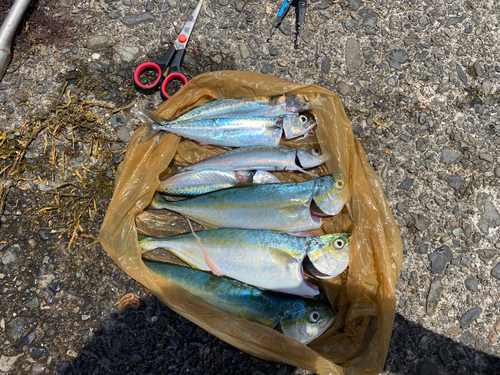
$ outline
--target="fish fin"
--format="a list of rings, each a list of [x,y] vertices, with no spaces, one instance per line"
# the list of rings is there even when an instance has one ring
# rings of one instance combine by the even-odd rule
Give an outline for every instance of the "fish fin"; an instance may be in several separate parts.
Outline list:
[[[159,131],[160,130],[150,127],[149,127],[145,134],[142,136],[139,142],[142,143],[146,142],[155,136]]]
[[[138,112],[136,116],[145,124],[148,128],[147,132],[142,136],[140,142],[142,143],[147,141],[157,134],[159,130],[156,125],[161,125],[165,120],[155,113],[146,109]]]
[[[294,236],[299,237],[310,237],[311,235],[311,230],[306,230],[306,231],[288,232],[287,233]]]
[[[317,177],[319,176],[311,172],[305,170],[297,166],[297,170],[301,172],[309,175],[316,178]]]
[[[275,264],[282,266],[288,266],[290,262],[302,261],[303,255],[299,252],[288,252],[282,248],[272,247],[274,246],[268,246],[267,251],[269,255],[269,259]]]
[[[168,205],[168,201],[165,200],[160,193],[156,192],[152,200],[148,206],[147,207],[147,208],[152,209],[162,209],[166,208],[165,205]]]
[[[145,122],[160,124],[165,123],[163,122],[167,121],[160,116],[152,111],[145,109],[144,110],[143,108],[142,113],[146,118],[147,119]]]
[[[210,269],[214,275],[218,276],[222,276],[223,274],[219,268],[217,266],[209,255],[206,250],[201,243],[201,241],[199,237],[194,231],[190,221],[189,218],[186,218],[188,222],[191,231],[193,235],[194,235],[199,246],[204,255],[206,264]]]
[[[290,217],[294,217],[298,215],[302,210],[309,209],[309,202],[308,202],[304,204],[297,204],[285,206],[277,208],[277,210],[281,212],[283,214]]]

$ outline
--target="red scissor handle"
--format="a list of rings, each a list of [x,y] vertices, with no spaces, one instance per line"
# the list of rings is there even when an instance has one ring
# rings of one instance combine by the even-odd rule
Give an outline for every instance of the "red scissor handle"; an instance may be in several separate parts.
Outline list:
[[[185,75],[181,73],[177,72],[169,74],[163,82],[161,86],[161,95],[164,100],[169,99],[170,95],[167,94],[166,89],[169,82],[173,80],[177,79],[181,80],[185,85],[188,81]]]
[[[161,83],[162,75],[162,71],[161,66],[154,62],[146,62],[141,64],[135,69],[134,76],[134,83],[137,90],[145,94],[149,94],[153,93],[157,90]],[[157,74],[157,79],[151,84],[147,85],[140,83],[140,75],[147,70],[151,69],[156,70]]]

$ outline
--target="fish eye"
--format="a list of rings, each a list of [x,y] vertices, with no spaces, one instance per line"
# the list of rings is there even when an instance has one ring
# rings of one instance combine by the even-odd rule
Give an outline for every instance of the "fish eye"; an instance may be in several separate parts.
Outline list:
[[[335,187],[339,190],[343,188],[344,187],[344,183],[343,180],[337,180],[335,183]]]
[[[340,249],[345,245],[345,241],[341,239],[338,239],[334,241],[334,246],[336,249]]]
[[[299,120],[303,123],[305,123],[307,121],[307,117],[303,115],[302,114],[299,118]]]
[[[321,155],[321,150],[319,149],[312,149],[311,154],[312,152],[312,155],[316,156]]]
[[[316,311],[314,311],[309,314],[309,321],[313,323],[315,323],[319,321],[320,317],[320,313]]]

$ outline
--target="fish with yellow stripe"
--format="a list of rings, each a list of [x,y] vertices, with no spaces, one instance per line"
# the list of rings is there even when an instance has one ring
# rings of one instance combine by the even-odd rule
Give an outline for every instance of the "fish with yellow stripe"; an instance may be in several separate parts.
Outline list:
[[[317,215],[335,215],[340,212],[349,196],[349,188],[343,179],[336,179],[331,175],[326,175],[307,181],[296,183],[253,185],[220,190],[174,202],[167,201],[157,192],[148,208],[155,209],[166,209],[178,213],[208,227],[217,228],[266,229],[287,232],[298,232],[318,229],[323,223]],[[316,213],[312,213],[312,205],[314,201]]]
[[[330,326],[336,314],[335,310],[327,302],[302,299],[294,296],[281,295],[264,291],[236,280],[225,277],[218,277],[209,273],[181,266],[166,263],[154,262],[144,260],[145,265],[153,272],[169,283],[178,287],[190,294],[205,301],[218,309],[235,318],[241,318],[272,328],[279,327],[283,334],[296,340],[305,345],[322,335]]]
[[[196,238],[194,234],[188,233],[162,238],[145,237],[139,243],[144,253],[159,248],[164,248],[182,260],[196,268],[205,271],[211,271],[215,274],[227,276],[262,289],[270,290],[307,297],[313,297],[319,294],[318,287],[307,281],[304,276],[303,263],[305,257],[310,253],[314,255],[311,268],[318,267],[313,272],[322,275],[322,278],[330,278],[338,275],[347,267],[349,259],[349,248],[352,237],[348,234],[331,234],[309,237],[298,237],[288,234],[261,230],[219,229],[196,232],[200,242]]]

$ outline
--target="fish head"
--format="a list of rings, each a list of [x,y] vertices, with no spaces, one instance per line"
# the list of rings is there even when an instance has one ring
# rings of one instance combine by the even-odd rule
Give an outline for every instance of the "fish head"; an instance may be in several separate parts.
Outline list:
[[[331,324],[335,316],[335,312],[331,306],[327,303],[310,300],[305,300],[297,299],[292,303],[280,318],[280,324],[282,333],[306,345],[320,336],[326,331]]]
[[[331,175],[322,176],[315,179],[316,183],[316,188],[313,194],[314,201],[320,210],[327,215],[335,215],[339,213],[349,198],[349,192],[350,190],[346,178],[340,174],[335,177]]]
[[[307,255],[313,267],[308,267],[309,271],[318,278],[327,279],[337,276],[345,270],[349,262],[349,251],[351,240],[351,234],[338,233],[312,237],[311,237],[307,251]]]
[[[285,139],[291,139],[296,138],[303,135],[307,136],[310,131],[316,126],[316,121],[314,116],[308,113],[302,113],[300,114],[292,115],[288,115],[283,117],[283,128]]]
[[[298,148],[296,156],[297,154],[298,163],[300,167],[306,169],[315,167],[320,165],[325,162],[325,158],[321,150],[316,148]]]
[[[297,113],[304,112],[310,110],[310,104],[306,96],[304,95],[297,95],[287,94],[286,97],[286,108],[288,113]]]

